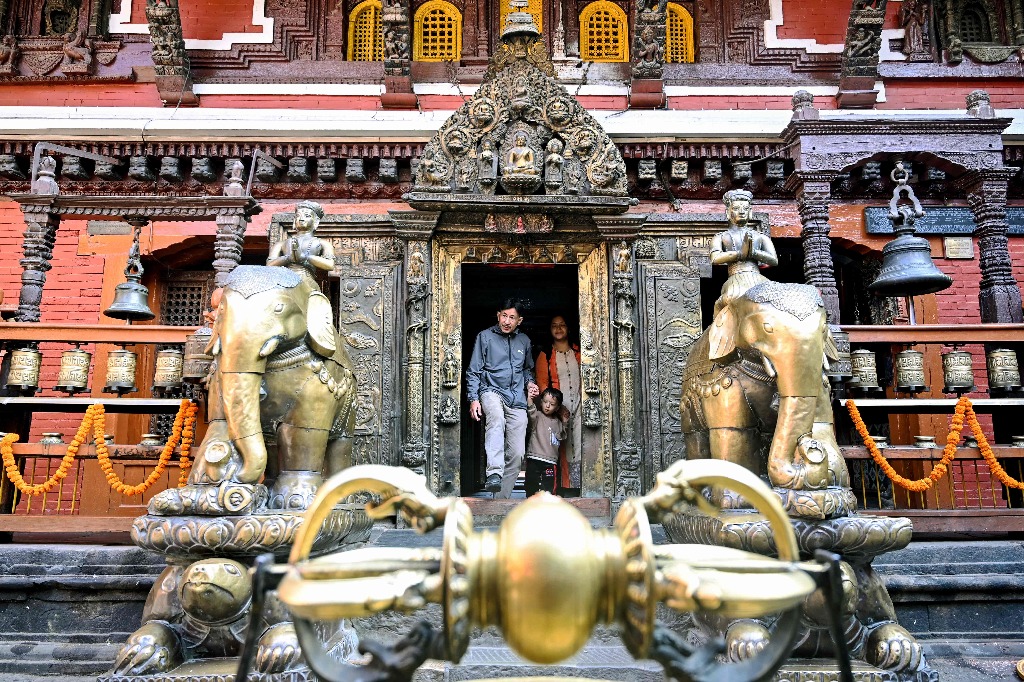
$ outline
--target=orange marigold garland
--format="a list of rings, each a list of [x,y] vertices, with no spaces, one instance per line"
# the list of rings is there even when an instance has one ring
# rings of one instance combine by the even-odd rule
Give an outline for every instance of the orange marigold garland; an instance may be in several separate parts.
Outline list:
[[[105,441],[105,410],[102,404],[97,403],[89,406],[74,438],[69,445],[58,469],[49,479],[39,484],[30,484],[24,480],[13,454],[13,445],[20,437],[15,433],[6,434],[0,441],[0,452],[7,476],[20,492],[29,496],[47,493],[60,483],[68,474],[81,446],[92,430],[96,447],[97,458],[109,484],[115,490],[129,496],[141,495],[160,478],[169,462],[174,449],[181,443],[179,487],[187,482],[188,471],[191,466],[189,456],[194,436],[194,428],[198,407],[190,400],[184,399],[176,416],[172,434],[165,445],[155,469],[143,483],[133,486],[125,485],[113,471],[109,450]]]
[[[968,403],[967,414],[967,419],[978,443],[979,450],[991,471],[1001,483],[1007,487],[1024,490],[1024,483],[1009,476],[997,460],[990,445],[985,437],[972,406]]]
[[[950,464],[956,455],[965,421],[969,424],[979,446],[979,450],[991,471],[1004,486],[1020,489],[1024,489],[1024,483],[1016,480],[1009,476],[998,462],[983,432],[969,398],[962,396],[957,402],[941,460],[935,465],[927,478],[912,480],[904,477],[897,473],[882,454],[869,433],[853,400],[847,400],[846,404],[854,425],[873,459],[891,481],[912,492],[923,492],[929,490],[948,473]]]
[[[13,443],[18,441],[18,435],[13,433],[7,434],[0,440],[0,451],[7,476],[18,490],[25,495],[33,496],[47,493],[59,484],[67,476],[81,446],[85,441],[92,426],[96,412],[96,404],[88,407],[81,424],[74,438],[67,448],[66,452],[56,472],[47,480],[38,484],[30,484],[24,480],[13,454]]]
[[[196,412],[196,408],[190,400],[186,399],[182,401],[174,422],[171,435],[164,447],[156,466],[144,482],[134,486],[125,484],[114,471],[109,452],[104,439],[104,414],[102,405],[99,405],[99,412],[94,423],[94,436],[97,458],[111,488],[127,496],[141,495],[160,479],[164,472],[179,441],[182,445],[181,464],[184,470],[188,460],[188,451],[191,445]]]

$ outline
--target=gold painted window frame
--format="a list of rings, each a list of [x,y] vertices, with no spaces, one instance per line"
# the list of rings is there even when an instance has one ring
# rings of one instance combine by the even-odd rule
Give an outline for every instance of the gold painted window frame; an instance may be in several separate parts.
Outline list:
[[[580,13],[580,52],[582,61],[612,63],[629,61],[628,19],[624,11],[617,5],[607,0],[598,0],[587,5]],[[591,25],[593,20],[600,21],[603,25]],[[594,15],[606,15],[602,20]],[[613,50],[607,50],[610,44],[615,46]]]
[[[457,61],[461,58],[462,44],[462,15],[456,6],[444,0],[431,0],[422,5],[416,12],[414,18],[413,57],[414,61],[430,62]],[[450,31],[451,35],[445,41],[445,36],[427,35],[428,31]],[[443,18],[444,21],[450,22],[448,28],[441,25],[434,17]],[[433,20],[435,24],[424,26],[427,20]]]
[[[380,0],[365,0],[354,7],[349,16],[348,28],[347,55],[348,61],[383,61],[383,44],[381,19],[382,5]],[[368,13],[370,29],[365,29]],[[370,45],[366,44],[368,34],[370,38]]]

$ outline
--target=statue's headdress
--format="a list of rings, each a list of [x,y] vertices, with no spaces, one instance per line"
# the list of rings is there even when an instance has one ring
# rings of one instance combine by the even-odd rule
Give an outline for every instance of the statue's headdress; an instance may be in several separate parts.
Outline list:
[[[723,201],[727,208],[729,207],[733,201],[744,201],[751,203],[753,199],[753,194],[749,191],[741,189],[736,189],[726,192],[723,196]]]
[[[309,200],[303,200],[296,204],[296,210],[302,208],[306,208],[312,211],[316,215],[318,219],[323,219],[325,213],[323,207],[317,202]]]

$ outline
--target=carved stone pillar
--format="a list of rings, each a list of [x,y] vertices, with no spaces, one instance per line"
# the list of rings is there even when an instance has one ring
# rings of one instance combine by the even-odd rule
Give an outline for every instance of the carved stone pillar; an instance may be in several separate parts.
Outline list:
[[[841,108],[873,108],[878,93],[874,90],[874,84],[877,79],[878,61],[882,38],[881,34],[886,12],[886,0],[853,0],[842,59],[838,103]]]
[[[178,0],[146,0],[146,13],[152,45],[151,57],[155,66],[156,83],[160,97],[166,106],[199,106],[198,98],[193,92],[189,62],[183,39]]]
[[[386,108],[415,108],[417,100],[412,88],[410,65],[412,52],[411,33],[411,19],[410,0],[389,0],[384,3],[382,19],[385,77],[385,92],[381,95],[382,105]]]
[[[58,195],[60,190],[55,180],[56,160],[48,155],[39,160],[37,175],[31,187],[31,194],[40,196],[42,200],[22,203],[21,207],[25,216],[26,228],[23,241],[23,258],[19,261],[23,269],[18,311],[15,318],[20,322],[39,322],[42,294],[47,271],[51,269],[52,252],[61,216],[44,197]]]
[[[223,213],[216,216],[217,230],[214,247],[215,286],[219,288],[225,285],[229,273],[240,263],[244,244],[244,237],[248,222],[248,216],[243,213]],[[236,160],[228,170],[228,177],[224,191],[224,196],[239,197],[245,195],[241,180],[243,169],[242,163]]]
[[[60,219],[59,214],[49,212],[45,206],[23,206],[26,225],[23,243],[23,258],[19,261],[22,268],[22,282],[16,319],[20,322],[40,322],[42,295],[47,271],[51,269],[52,252]]]
[[[403,366],[405,382],[404,413],[405,417],[401,464],[420,473],[425,473],[430,454],[425,398],[430,362],[428,351],[430,344],[430,319],[429,308],[431,256],[429,239],[440,214],[414,211],[391,213],[398,236],[406,241],[405,256],[405,314]]]
[[[823,298],[829,325],[838,325],[840,321],[838,290],[831,253],[830,229],[829,224],[830,185],[834,174],[797,172],[790,177],[790,189],[795,189],[802,226],[801,234],[804,252],[804,270],[806,282],[817,287]]]
[[[637,373],[637,321],[633,245],[637,234],[646,220],[646,215],[621,216],[594,217],[599,232],[605,237],[614,240],[609,242],[609,260],[611,276],[612,309],[610,314],[615,353],[614,382],[617,394],[617,419],[613,419],[613,452],[615,464],[615,497],[638,496],[642,491],[642,464],[636,426],[638,422],[636,385]]]
[[[664,52],[666,37],[666,19],[665,2],[655,2],[649,6],[647,2],[638,2],[636,10],[634,34],[633,59],[631,70],[632,77],[629,104],[630,108],[655,108],[663,106],[665,99],[663,87]]]
[[[968,201],[973,213],[976,226],[974,234],[978,239],[980,258],[981,280],[979,297],[981,320],[987,323],[1024,323],[1021,292],[1012,272],[1012,264],[1008,248],[1006,206],[1007,184],[1016,171],[1016,167],[971,172],[962,182],[967,192]]]

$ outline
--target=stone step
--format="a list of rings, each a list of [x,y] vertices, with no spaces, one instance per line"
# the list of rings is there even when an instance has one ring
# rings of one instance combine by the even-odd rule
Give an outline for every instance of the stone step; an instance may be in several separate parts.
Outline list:
[[[0,673],[8,675],[33,676],[93,676],[109,671],[126,635],[117,634],[116,641],[68,641],[72,639],[84,639],[67,636],[41,633],[24,635],[20,640],[8,639],[0,640]]]

